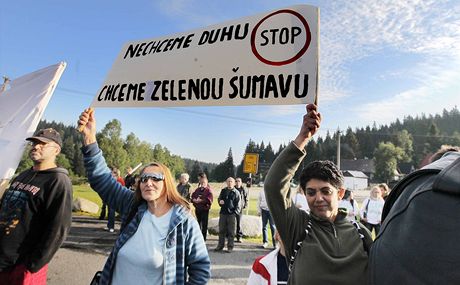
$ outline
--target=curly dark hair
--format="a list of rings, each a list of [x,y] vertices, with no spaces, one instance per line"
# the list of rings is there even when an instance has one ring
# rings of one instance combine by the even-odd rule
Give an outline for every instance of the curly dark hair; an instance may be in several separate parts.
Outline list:
[[[306,186],[307,182],[312,179],[316,179],[328,182],[329,183],[336,188],[341,188],[344,183],[344,178],[341,171],[337,167],[332,161],[325,160],[327,161],[314,161],[310,163],[302,169],[300,176],[300,184],[301,188],[305,191]]]
[[[454,152],[460,152],[460,147],[458,146],[446,145],[442,145],[439,150],[430,157],[429,160],[430,163],[435,161],[439,159],[446,153],[451,151]]]

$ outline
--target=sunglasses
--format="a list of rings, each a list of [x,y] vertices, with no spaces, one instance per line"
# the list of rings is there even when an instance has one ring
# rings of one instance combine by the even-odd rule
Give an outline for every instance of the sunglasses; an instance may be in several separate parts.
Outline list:
[[[143,183],[147,183],[149,179],[151,179],[156,182],[165,180],[164,179],[164,175],[161,173],[145,173],[140,176],[140,182]]]

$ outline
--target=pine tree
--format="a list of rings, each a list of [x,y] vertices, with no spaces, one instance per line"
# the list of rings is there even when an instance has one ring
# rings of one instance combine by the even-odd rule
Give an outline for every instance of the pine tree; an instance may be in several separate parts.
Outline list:
[[[198,161],[196,159],[193,165],[192,169],[190,173],[190,182],[193,183],[198,183],[198,175],[203,172],[203,171]]]

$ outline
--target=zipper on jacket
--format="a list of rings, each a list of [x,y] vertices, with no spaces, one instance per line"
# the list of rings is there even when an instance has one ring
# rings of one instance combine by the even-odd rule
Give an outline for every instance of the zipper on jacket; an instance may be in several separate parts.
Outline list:
[[[330,223],[333,230],[334,236],[337,240],[338,235],[337,237],[337,232],[334,224],[332,223]]]

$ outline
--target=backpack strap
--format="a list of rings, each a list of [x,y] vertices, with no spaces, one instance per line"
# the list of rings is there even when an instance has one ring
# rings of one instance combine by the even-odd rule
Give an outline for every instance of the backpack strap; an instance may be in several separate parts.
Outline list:
[[[370,249],[365,240],[365,233],[363,229],[359,224],[359,223],[353,220],[349,221],[351,222],[358,232],[360,238],[363,244],[363,247],[367,254],[368,253],[369,255],[369,251]]]
[[[310,233],[312,229],[312,225],[310,216],[308,216],[307,221],[307,225],[305,229],[305,235],[301,240],[296,243],[293,253],[290,258],[289,260],[288,269],[290,273],[292,269],[295,261],[295,259],[302,245],[304,239],[308,236],[310,236]],[[355,221],[350,221],[356,229],[363,244],[363,247],[367,254],[368,252],[369,254],[369,249],[370,249],[365,240],[365,234],[363,228]]]
[[[365,219],[367,219],[368,210],[370,201],[370,198],[367,198],[367,202],[364,210],[363,217]]]
[[[288,267],[289,272],[291,272],[292,269],[295,261],[295,259],[302,245],[304,239],[308,236],[309,236],[312,229],[312,225],[310,216],[308,214],[307,219],[307,224],[305,228],[305,236],[301,236],[303,237],[296,243],[293,253],[290,258],[289,260]]]

